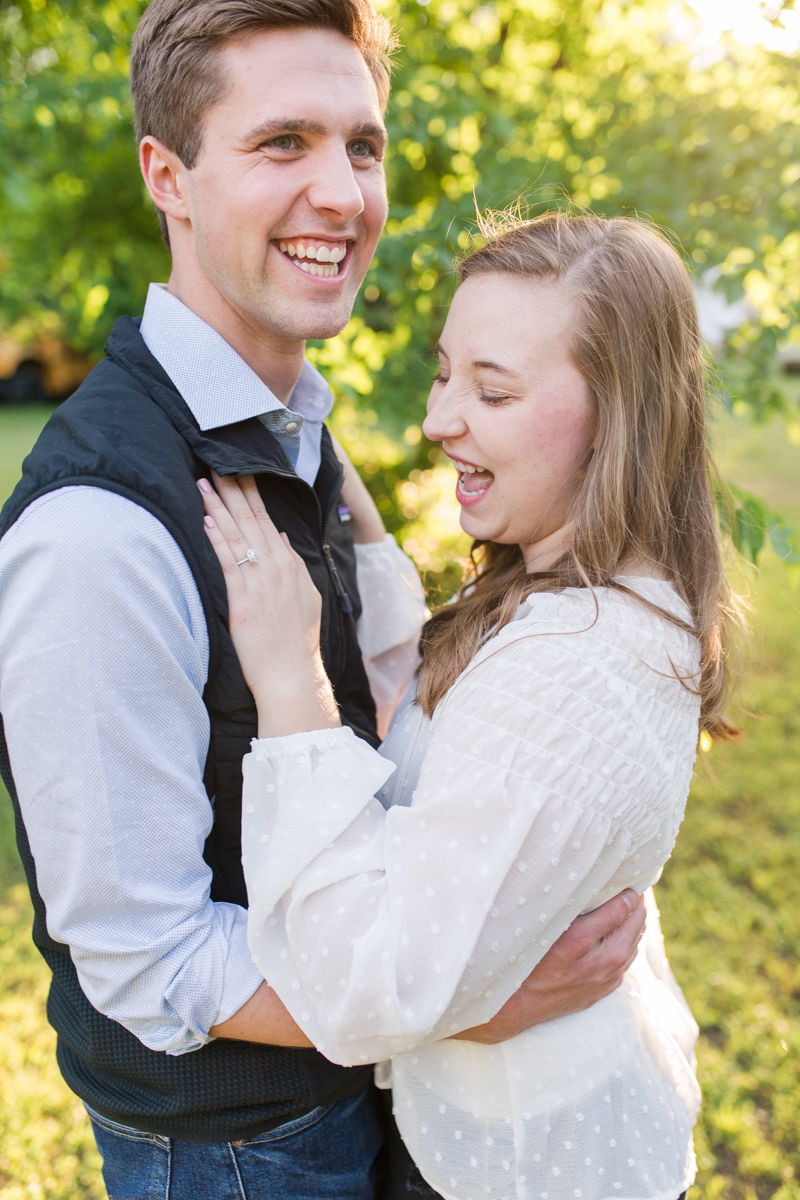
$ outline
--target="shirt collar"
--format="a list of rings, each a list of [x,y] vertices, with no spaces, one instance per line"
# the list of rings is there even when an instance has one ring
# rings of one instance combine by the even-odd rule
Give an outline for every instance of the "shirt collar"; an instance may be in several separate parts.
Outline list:
[[[167,290],[165,285],[151,282],[140,327],[140,333],[147,347],[176,386],[202,431],[208,431],[285,407],[228,343],[210,326]],[[334,396],[320,374],[307,360],[290,398],[290,408],[308,421],[323,422],[330,413]]]

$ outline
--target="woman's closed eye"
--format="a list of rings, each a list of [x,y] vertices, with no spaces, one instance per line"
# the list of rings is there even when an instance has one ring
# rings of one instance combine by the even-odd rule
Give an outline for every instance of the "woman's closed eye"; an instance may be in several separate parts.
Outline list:
[[[499,406],[512,399],[510,395],[502,393],[489,393],[481,389],[478,394],[481,401],[491,406]],[[441,369],[433,376],[432,383],[447,384],[450,380],[450,376],[443,373]]]

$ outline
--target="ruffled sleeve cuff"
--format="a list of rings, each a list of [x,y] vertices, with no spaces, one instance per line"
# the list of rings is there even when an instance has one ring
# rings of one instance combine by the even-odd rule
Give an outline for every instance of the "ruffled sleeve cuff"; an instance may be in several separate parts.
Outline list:
[[[396,768],[347,727],[341,728],[253,740],[251,753],[243,759],[242,835],[243,865],[249,900],[248,922],[250,931],[261,925],[304,868],[348,827]]]

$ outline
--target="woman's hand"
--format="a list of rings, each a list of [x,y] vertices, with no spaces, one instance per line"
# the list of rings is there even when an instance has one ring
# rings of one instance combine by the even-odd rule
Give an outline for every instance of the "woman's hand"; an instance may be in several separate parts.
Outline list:
[[[342,497],[349,510],[353,541],[358,544],[383,542],[387,535],[381,516],[366,486],[353,465],[346,452],[336,438],[331,435],[332,444],[336,455],[344,470],[344,478],[341,491]]]
[[[206,533],[218,557],[225,578],[229,605],[229,628],[244,676],[258,706],[259,738],[340,726],[337,706],[323,666],[320,649],[321,598],[301,557],[293,550],[285,533],[279,533],[268,515],[252,475],[238,480],[212,474],[216,492],[205,478],[197,482],[204,499]]]

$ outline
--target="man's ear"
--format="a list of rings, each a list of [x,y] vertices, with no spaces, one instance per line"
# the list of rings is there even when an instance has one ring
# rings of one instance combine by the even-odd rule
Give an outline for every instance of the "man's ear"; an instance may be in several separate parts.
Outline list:
[[[147,135],[142,140],[139,147],[140,166],[146,187],[155,206],[172,218],[179,221],[187,219],[189,214],[183,193],[182,182],[186,169],[179,157],[153,136]]]

